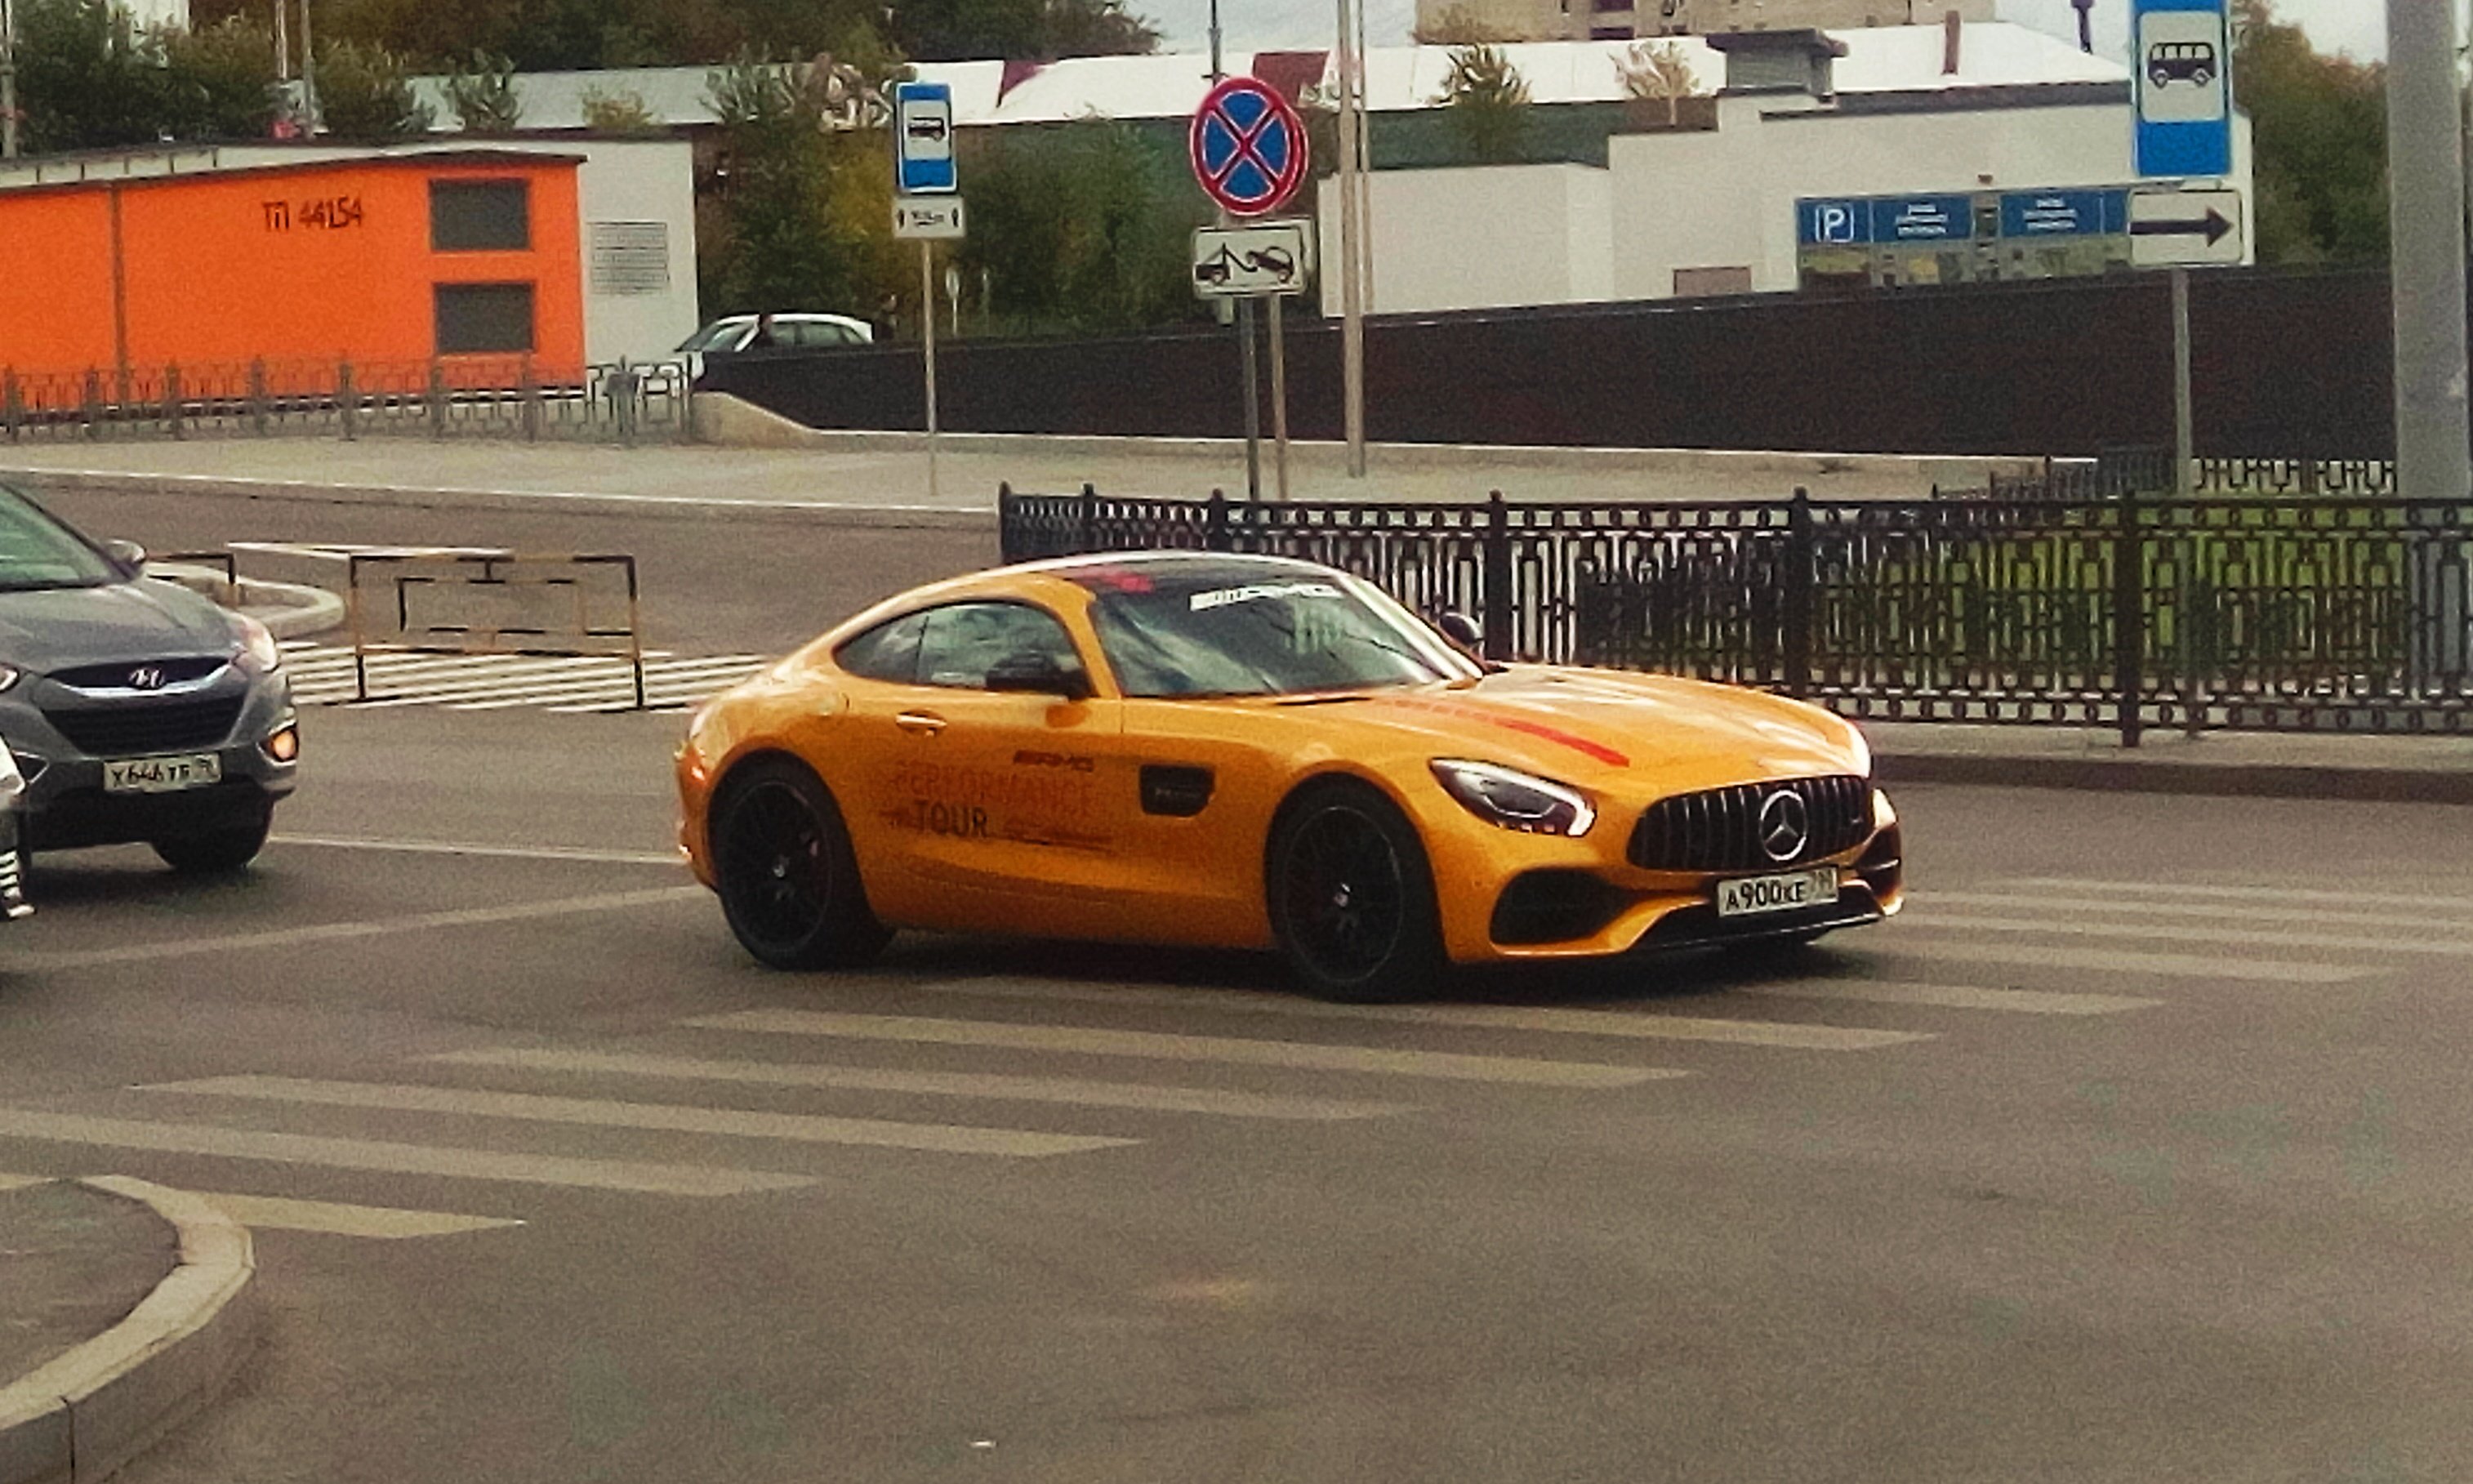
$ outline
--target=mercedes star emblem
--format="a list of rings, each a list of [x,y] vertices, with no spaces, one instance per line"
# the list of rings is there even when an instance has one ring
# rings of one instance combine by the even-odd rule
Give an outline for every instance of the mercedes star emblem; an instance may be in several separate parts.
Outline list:
[[[1809,842],[1809,820],[1807,803],[1798,792],[1789,789],[1782,789],[1768,796],[1762,803],[1758,816],[1759,837],[1765,853],[1774,862],[1783,863],[1792,860],[1803,851]]]

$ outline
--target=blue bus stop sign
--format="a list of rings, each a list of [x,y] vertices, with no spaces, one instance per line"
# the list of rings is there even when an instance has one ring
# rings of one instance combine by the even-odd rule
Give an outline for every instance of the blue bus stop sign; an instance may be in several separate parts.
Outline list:
[[[2131,45],[2135,170],[2142,178],[2225,178],[2232,173],[2230,50],[2224,0],[2133,0]]]

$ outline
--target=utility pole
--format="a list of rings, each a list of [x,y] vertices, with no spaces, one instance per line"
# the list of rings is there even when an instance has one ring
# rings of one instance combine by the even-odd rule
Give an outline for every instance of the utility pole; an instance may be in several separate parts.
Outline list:
[[[292,69],[288,32],[288,16],[290,0],[275,0],[273,7],[273,36],[276,59],[276,79],[278,83],[288,83],[292,76]]]
[[[13,8],[11,0],[0,0],[0,159],[13,160],[18,157],[20,149],[14,49]]]
[[[2461,501],[2473,496],[2473,455],[2468,455],[2467,366],[2463,143],[2457,93],[2455,15],[2452,0],[2388,0],[2388,108],[2395,355],[2396,489],[2410,499]]]
[[[314,135],[318,130],[321,112],[316,84],[314,51],[311,24],[311,0],[300,0],[300,21],[304,133]]]

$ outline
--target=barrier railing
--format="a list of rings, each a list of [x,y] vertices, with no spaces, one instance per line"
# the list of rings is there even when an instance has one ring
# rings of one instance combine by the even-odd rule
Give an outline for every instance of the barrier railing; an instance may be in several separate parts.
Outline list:
[[[289,436],[483,438],[529,441],[685,442],[693,438],[692,377],[684,361],[554,367],[520,357],[461,357],[422,362],[258,360],[242,365],[140,366],[60,374],[29,374],[0,367],[0,438],[12,442],[157,438]]]
[[[1453,609],[1480,617],[1491,656],[1659,670],[1775,689],[1866,718],[2116,727],[2129,743],[2146,728],[2473,731],[2473,508],[2375,499],[2278,497],[1877,501],[1760,500],[1686,504],[1574,504],[1182,501],[1107,497],[1088,489],[1078,495],[1001,494],[1001,541],[1009,561],[1076,552],[1167,547],[1281,554],[1323,562],[1363,575],[1428,614]]]

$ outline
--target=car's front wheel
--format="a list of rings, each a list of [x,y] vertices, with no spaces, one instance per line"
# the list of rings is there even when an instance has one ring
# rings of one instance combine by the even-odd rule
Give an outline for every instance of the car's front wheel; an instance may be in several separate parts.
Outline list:
[[[219,825],[210,828],[157,838],[150,842],[157,856],[176,872],[185,874],[229,874],[245,870],[263,850],[271,830],[271,809],[240,822]]]
[[[727,780],[710,815],[714,874],[725,916],[741,945],[760,962],[780,969],[812,969],[861,966],[881,951],[891,936],[868,907],[854,852],[836,802],[816,775],[797,762],[777,757],[753,763]]]
[[[1294,972],[1314,994],[1335,1000],[1381,1003],[1433,994],[1447,967],[1429,862],[1411,824],[1386,797],[1362,782],[1335,781],[1312,785],[1285,807],[1273,829],[1266,865],[1267,904],[1278,944]]]

